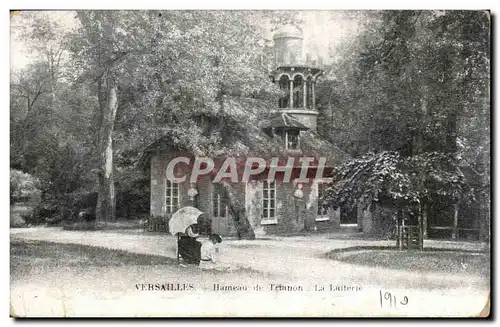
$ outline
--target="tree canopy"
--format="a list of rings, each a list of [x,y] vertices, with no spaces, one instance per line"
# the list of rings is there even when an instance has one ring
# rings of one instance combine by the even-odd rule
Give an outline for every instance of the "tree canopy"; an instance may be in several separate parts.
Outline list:
[[[74,28],[63,30],[41,13],[26,15],[27,27],[22,29],[22,36],[32,42],[31,51],[42,55],[12,76],[11,119],[11,166],[41,177],[44,195],[60,200],[72,193],[78,194],[83,190],[98,192],[98,219],[114,220],[115,174],[119,175],[118,192],[130,192],[144,176],[139,173],[135,165],[142,151],[151,143],[162,138],[173,145],[193,152],[214,155],[242,150],[240,139],[256,126],[262,106],[253,106],[249,101],[239,104],[245,106],[237,110],[225,106],[225,98],[233,96],[274,98],[279,92],[267,75],[271,58],[261,56],[265,42],[262,31],[264,23],[279,24],[285,16],[269,12],[212,11],[79,11],[74,13]],[[201,116],[211,122],[208,132]],[[149,185],[141,182],[142,187]]]
[[[470,199],[470,189],[461,171],[462,166],[472,166],[484,179],[482,187],[489,190],[489,126],[490,20],[488,12],[476,11],[383,11],[371,13],[358,37],[338,49],[342,54],[330,69],[328,77],[318,90],[318,103],[323,117],[321,131],[355,157],[340,168],[337,178],[341,181],[330,194],[336,202],[364,198],[379,200],[382,196],[397,202],[401,199],[416,201],[428,201],[435,195],[447,196],[453,202],[459,198]],[[484,135],[480,140],[478,134]]]

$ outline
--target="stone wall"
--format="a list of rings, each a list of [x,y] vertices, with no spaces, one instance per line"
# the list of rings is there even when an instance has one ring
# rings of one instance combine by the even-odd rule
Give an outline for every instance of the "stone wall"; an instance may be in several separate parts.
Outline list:
[[[262,221],[262,196],[263,180],[254,180],[247,183],[232,183],[235,193],[240,202],[245,205],[247,216],[257,236],[268,234],[284,234],[305,231],[326,231],[339,229],[340,223],[340,210],[328,210],[327,216],[317,217],[317,210],[318,204],[317,199],[318,193],[316,180],[309,184],[303,184],[302,190],[304,195],[302,199],[296,199],[293,195],[297,186],[292,182],[286,183],[276,182],[276,216],[274,221]],[[180,207],[195,204],[212,222],[212,228],[214,232],[218,232],[224,235],[237,235],[231,217],[213,218],[212,197],[214,187],[211,181],[212,176],[201,176],[196,185],[198,192],[194,204],[189,197],[188,192],[191,185],[188,181],[181,183],[179,188],[180,200]],[[167,216],[165,204],[166,169],[170,158],[177,157],[177,153],[157,153],[152,156],[151,163],[151,216]],[[187,171],[188,177],[191,172]]]
[[[236,231],[230,215],[226,217],[213,217],[213,208],[212,199],[214,187],[211,181],[213,176],[203,175],[198,180],[195,186],[199,194],[192,201],[188,194],[188,190],[192,187],[188,179],[179,185],[179,207],[188,206],[195,206],[205,214],[205,219],[211,220],[212,232],[219,232],[223,235],[236,235]],[[171,159],[182,154],[176,152],[166,153],[157,153],[151,156],[151,216],[167,217],[165,203],[166,171],[168,163]],[[243,183],[232,184],[238,199],[243,205],[245,202],[245,188]],[[185,170],[186,176],[190,176],[191,170]]]
[[[317,181],[310,184],[302,184],[302,190],[304,195],[302,199],[296,199],[293,195],[296,189],[296,184],[292,183],[277,183],[276,190],[276,216],[274,221],[268,220],[262,220],[262,195],[263,181],[254,181],[247,183],[246,202],[246,207],[250,222],[258,236],[269,234],[285,234],[306,231],[329,231],[338,229],[340,226],[340,211],[331,209],[326,216],[318,217],[317,212],[318,205],[317,198]]]

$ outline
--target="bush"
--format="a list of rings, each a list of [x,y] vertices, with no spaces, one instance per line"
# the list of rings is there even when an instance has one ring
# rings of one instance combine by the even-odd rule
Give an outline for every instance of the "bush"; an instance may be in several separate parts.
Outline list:
[[[23,204],[15,204],[10,206],[10,227],[22,227],[26,226],[26,219],[25,217],[31,214],[31,208]]]
[[[53,223],[62,220],[62,217],[60,213],[60,206],[53,203],[39,203],[34,209],[32,215],[26,220],[30,223],[35,224],[47,223],[45,222]]]
[[[38,223],[34,219],[35,210],[40,204],[41,198],[40,181],[35,177],[27,173],[25,173],[19,170],[11,169],[10,172],[10,202],[11,206],[10,215],[10,227],[22,227],[32,223]]]
[[[11,204],[22,201],[25,202],[39,202],[41,197],[40,182],[37,178],[27,173],[23,173],[22,171],[11,169],[10,172],[10,200]]]
[[[132,176],[135,178],[131,180],[129,175],[127,180],[126,178],[117,181],[116,186],[116,218],[135,219],[140,216],[149,215],[150,203],[150,192],[149,187],[150,180],[147,178]]]
[[[98,196],[97,192],[91,192],[79,190],[71,193],[66,196],[65,205],[68,211],[66,215],[65,219],[76,220],[82,220],[91,221],[95,220],[96,212],[97,200]]]
[[[95,221],[95,210],[97,198],[97,193],[93,192],[78,191],[54,198],[46,197],[44,202],[37,204],[29,217],[25,217],[28,223],[37,224],[46,223],[50,225],[57,225],[65,221]]]

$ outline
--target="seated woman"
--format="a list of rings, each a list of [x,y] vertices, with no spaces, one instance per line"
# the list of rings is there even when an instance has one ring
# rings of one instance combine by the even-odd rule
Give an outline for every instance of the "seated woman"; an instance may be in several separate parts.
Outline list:
[[[201,258],[200,252],[201,253],[200,249],[202,244],[195,239],[200,235],[194,232],[193,231],[192,225],[186,229],[185,233],[180,235],[178,242],[178,253],[180,257],[182,257],[185,262],[189,264],[194,264],[199,265]]]

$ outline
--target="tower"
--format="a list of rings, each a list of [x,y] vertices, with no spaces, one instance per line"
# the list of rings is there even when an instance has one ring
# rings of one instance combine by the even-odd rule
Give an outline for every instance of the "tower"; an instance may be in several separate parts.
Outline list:
[[[285,25],[277,29],[273,37],[275,49],[275,61],[276,69],[272,73],[273,80],[286,94],[278,100],[276,111],[283,112],[291,116],[310,129],[316,131],[318,114],[315,103],[315,84],[317,79],[323,72],[321,68],[316,65],[316,61],[311,62],[309,54],[306,61],[303,60],[303,31],[297,27],[290,25]]]

